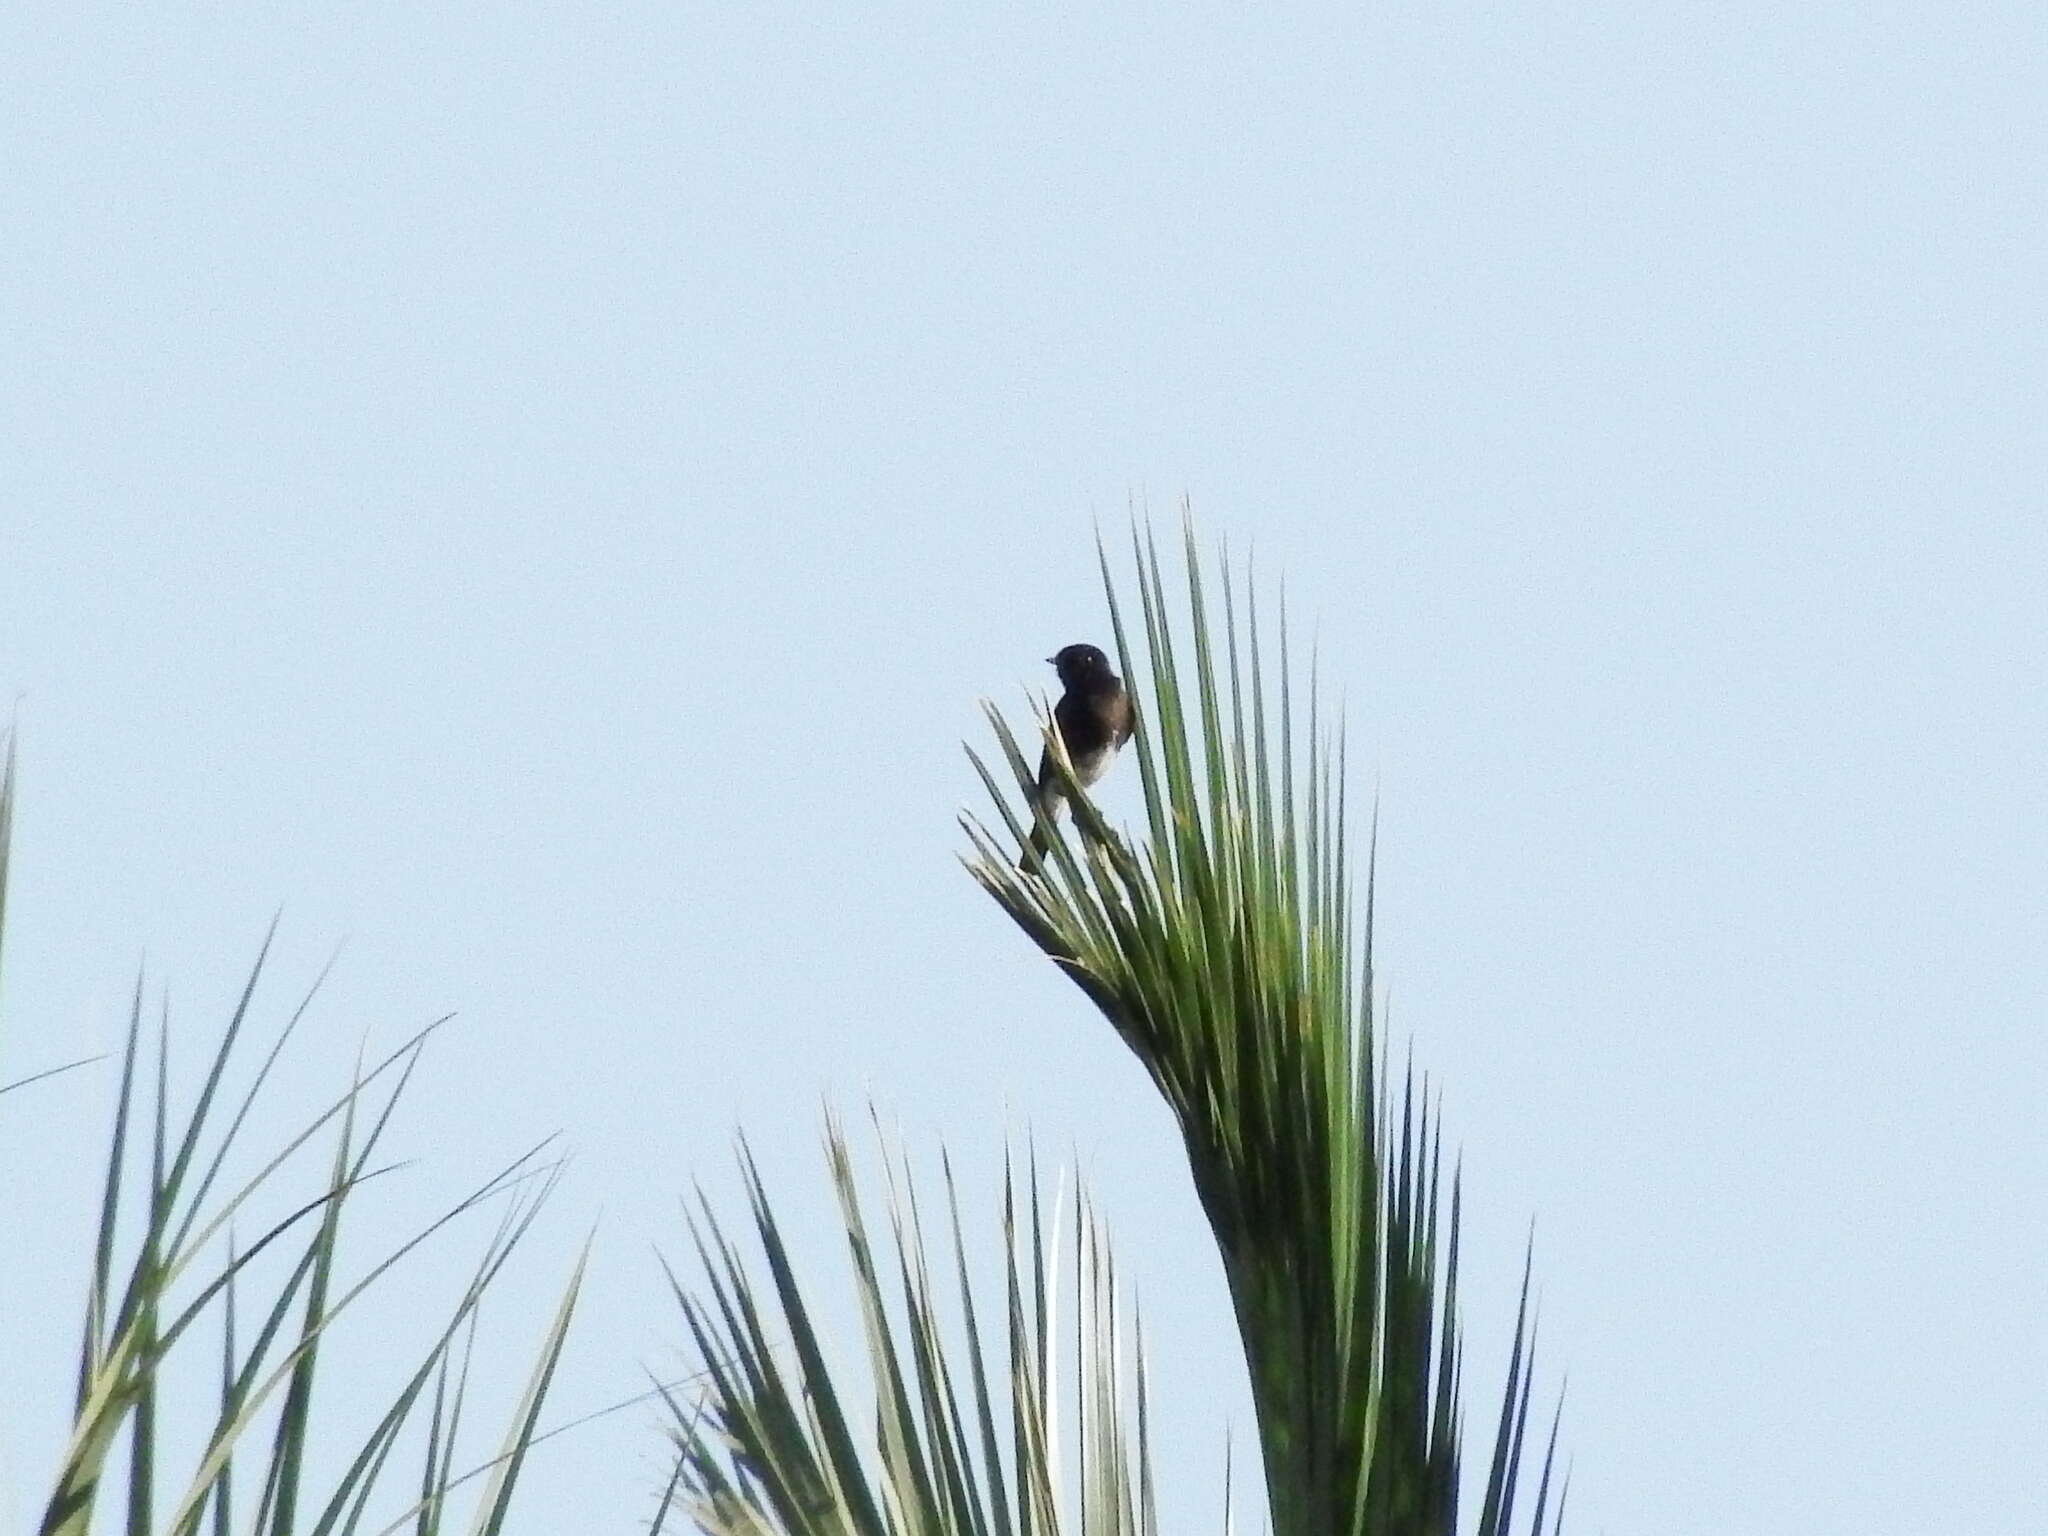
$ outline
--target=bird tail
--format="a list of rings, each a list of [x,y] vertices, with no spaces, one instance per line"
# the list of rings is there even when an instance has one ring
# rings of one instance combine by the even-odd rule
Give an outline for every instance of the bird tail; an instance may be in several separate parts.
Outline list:
[[[1040,873],[1053,833],[1053,824],[1062,808],[1062,797],[1049,793],[1041,802],[1042,814],[1034,817],[1035,823],[1019,862],[1020,869],[1029,874]]]

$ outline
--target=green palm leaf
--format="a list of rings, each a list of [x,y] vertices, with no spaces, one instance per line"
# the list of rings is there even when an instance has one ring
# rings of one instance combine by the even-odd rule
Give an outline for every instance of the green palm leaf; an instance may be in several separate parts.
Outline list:
[[[1457,1319],[1457,1174],[1445,1186],[1439,1125],[1411,1073],[1395,1089],[1374,1033],[1370,902],[1353,914],[1341,741],[1320,722],[1314,682],[1296,684],[1282,610],[1276,667],[1268,668],[1256,600],[1224,563],[1220,635],[1191,528],[1184,530],[1185,584],[1179,625],[1154,540],[1133,531],[1142,651],[1133,645],[1105,555],[1101,565],[1122,669],[1140,700],[1134,747],[1150,835],[1135,847],[1109,826],[1073,783],[1075,840],[1057,839],[1041,870],[1022,869],[1009,849],[1030,830],[1011,806],[1005,777],[975,758],[1007,837],[968,817],[974,878],[1097,1006],[1144,1065],[1175,1116],[1226,1273],[1251,1379],[1275,1536],[1428,1536],[1456,1531],[1463,1431]],[[1510,1531],[1529,1405],[1527,1283],[1478,1531]],[[991,708],[1009,779],[1027,798],[1035,777],[1025,747]],[[1562,1517],[1546,1508],[1551,1458],[1546,1454],[1534,1528]]]
[[[528,1152],[342,1287],[335,1282],[344,1209],[383,1170],[372,1163],[432,1026],[364,1072],[236,1186],[222,1184],[260,1094],[320,983],[305,994],[227,1114],[224,1093],[270,948],[268,939],[216,1044],[194,1104],[180,1117],[171,1110],[168,1021],[157,1032],[153,1070],[145,1055],[141,980],[133,995],[101,1190],[99,1226],[87,1283],[71,1425],[39,1528],[47,1536],[84,1536],[95,1528],[110,1471],[126,1491],[118,1523],[131,1536],[249,1533],[325,1536],[372,1530],[365,1514],[407,1426],[424,1420],[425,1453],[419,1500],[402,1517],[423,1535],[439,1529],[448,1492],[474,1474],[456,1474],[452,1453],[466,1367],[452,1367],[455,1342],[472,1335],[483,1295],[529,1230],[557,1172]],[[392,1270],[445,1228],[489,1204],[501,1210],[496,1230],[438,1333],[367,1432],[338,1426],[319,1389],[322,1347],[330,1331]],[[499,1531],[561,1350],[583,1273],[579,1261],[539,1348],[523,1399],[472,1518],[476,1536]],[[274,1202],[293,1156],[323,1133],[335,1137],[327,1173],[276,1215],[253,1218],[260,1204]],[[16,768],[10,732],[0,760],[0,933],[3,928]],[[167,1467],[157,1425],[172,1414],[207,1430],[192,1468]],[[220,1354],[190,1380],[178,1369],[195,1326],[216,1316],[221,1326]],[[306,1454],[315,1441],[353,1455],[330,1487],[306,1488]],[[238,1457],[256,1462],[253,1510],[237,1499]],[[253,1331],[243,1327],[244,1307],[259,1263],[267,1263]],[[236,1240],[236,1217],[254,1221],[253,1241]],[[33,1245],[2,1234],[0,1247],[28,1253]],[[24,1087],[62,1068],[32,1074],[1,1089]]]
[[[948,1167],[945,1246],[928,1242],[908,1167],[887,1165],[886,1241],[876,1240],[847,1141],[835,1123],[828,1131],[828,1153],[864,1331],[862,1387],[834,1368],[792,1265],[784,1234],[749,1155],[741,1163],[762,1265],[749,1264],[703,1201],[692,1227],[707,1279],[700,1294],[676,1293],[706,1369],[702,1401],[674,1400],[679,1460],[672,1496],[700,1527],[719,1536],[923,1533],[946,1536],[1154,1536],[1156,1527],[1143,1424],[1145,1386],[1106,1243],[1084,1200],[1075,1200],[1071,1230],[1049,1221],[1036,1170],[1006,1173],[1003,1195],[1006,1330],[995,1339],[973,1301],[965,1231]],[[1072,1332],[1058,1329],[1063,1278],[1072,1278]],[[1063,1362],[1071,1362],[1075,1384],[1064,1392],[1056,1382]],[[1071,1244],[1071,1277],[1057,1254],[1062,1234]],[[951,1305],[935,1273],[951,1269]],[[1059,1471],[1063,1454],[1076,1463],[1071,1480]]]
[[[531,1226],[557,1175],[531,1153],[517,1159],[380,1259],[344,1290],[333,1286],[343,1211],[382,1170],[371,1165],[430,1029],[374,1065],[223,1199],[209,1199],[251,1107],[306,1005],[292,1015],[225,1126],[216,1129],[217,1096],[264,964],[260,958],[212,1061],[198,1101],[179,1125],[168,1111],[164,1037],[159,1036],[146,1177],[138,1178],[127,1149],[135,1107],[141,1039],[140,986],[131,1009],[80,1357],[73,1428],[41,1526],[46,1536],[82,1536],[91,1529],[110,1454],[127,1434],[125,1529],[133,1535],[231,1530],[237,1458],[267,1423],[268,1444],[258,1458],[260,1492],[247,1530],[278,1536],[358,1530],[370,1497],[430,1384],[443,1377],[451,1349],[473,1322],[485,1291]],[[302,1485],[306,1451],[316,1433],[331,1431],[316,1391],[322,1342],[378,1282],[444,1229],[489,1203],[503,1211],[474,1273],[435,1337],[322,1500],[310,1501]],[[154,1424],[181,1341],[211,1314],[220,1316],[223,1334],[213,1422],[195,1467],[171,1481],[172,1508],[160,1516],[154,1496],[163,1477]],[[329,1127],[336,1137],[328,1173],[314,1192],[239,1244],[228,1225],[274,1185],[293,1154]],[[272,1281],[259,1324],[245,1340],[239,1325],[243,1281],[267,1254],[286,1255],[285,1273]],[[541,1391],[560,1353],[581,1270],[579,1264],[535,1367]],[[427,1418],[428,1458],[443,1457],[438,1486],[447,1487],[446,1426],[437,1407]],[[138,1195],[140,1230],[122,1261],[122,1210]],[[511,1483],[502,1477],[483,1502],[501,1515]],[[520,1449],[532,1437],[531,1403],[514,1424]],[[218,1241],[228,1244],[226,1261],[207,1267]]]

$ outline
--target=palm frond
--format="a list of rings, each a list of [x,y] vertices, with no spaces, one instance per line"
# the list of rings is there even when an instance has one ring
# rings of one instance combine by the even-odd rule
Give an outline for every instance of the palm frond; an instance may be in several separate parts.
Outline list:
[[[936,1244],[925,1236],[916,1185],[905,1163],[886,1161],[886,1240],[873,1233],[846,1138],[835,1122],[828,1129],[827,1148],[866,1344],[852,1375],[834,1368],[795,1273],[783,1231],[749,1154],[741,1162],[761,1264],[744,1259],[701,1197],[691,1224],[707,1279],[700,1293],[675,1290],[706,1371],[701,1399],[673,1398],[679,1458],[672,1496],[712,1536],[882,1536],[908,1530],[947,1536],[1156,1536],[1143,1431],[1145,1376],[1136,1366],[1115,1271],[1101,1229],[1078,1194],[1072,1208],[1072,1334],[1056,1324],[1064,1282],[1058,1216],[1049,1221],[1036,1170],[1006,1172],[1003,1194],[1006,1337],[998,1344],[975,1304],[965,1233],[950,1168],[946,1170],[946,1237]],[[1070,1359],[1076,1380],[1063,1391],[1055,1377]],[[935,1274],[952,1270],[952,1308]],[[1062,1454],[1075,1458],[1074,1476],[1062,1476]]]
[[[1139,727],[1131,750],[1142,783],[1147,836],[1135,844],[1110,827],[1077,784],[1068,785],[1075,827],[1037,868],[1021,868],[1010,849],[1021,829],[1010,792],[1031,797],[1028,752],[997,711],[989,708],[1007,777],[973,756],[1008,839],[968,816],[969,870],[996,902],[1095,1004],[1142,1063],[1179,1122],[1196,1188],[1221,1255],[1251,1377],[1275,1536],[1435,1536],[1457,1530],[1462,1423],[1457,1312],[1458,1175],[1444,1188],[1441,1133],[1427,1087],[1406,1072],[1396,1092],[1374,1027],[1369,853],[1363,921],[1353,910],[1341,735],[1324,724],[1314,679],[1296,680],[1283,607],[1271,666],[1252,583],[1221,556],[1221,581],[1207,579],[1190,523],[1183,523],[1183,582],[1176,602],[1150,531],[1132,530],[1138,608],[1135,646],[1105,552],[1100,560],[1121,667],[1139,698]],[[1529,1342],[1517,1331],[1480,1533],[1509,1532],[1528,1409]]]
[[[143,1068],[142,985],[137,983],[121,1065],[79,1356],[73,1423],[40,1528],[45,1536],[81,1536],[90,1530],[113,1456],[126,1436],[124,1529],[132,1536],[196,1536],[200,1530],[324,1535],[358,1530],[371,1495],[430,1383],[444,1379],[451,1347],[473,1323],[483,1294],[530,1227],[557,1174],[534,1149],[476,1187],[344,1288],[335,1284],[343,1211],[380,1172],[373,1159],[433,1026],[374,1064],[236,1187],[220,1184],[256,1097],[307,1005],[301,1001],[223,1126],[221,1094],[265,962],[260,957],[206,1068],[196,1103],[179,1118],[171,1109],[168,1023],[159,1028],[153,1071]],[[307,1448],[337,1431],[317,1392],[324,1343],[341,1318],[416,1250],[454,1223],[492,1203],[502,1208],[497,1230],[439,1332],[354,1451],[325,1497],[309,1502],[304,1485]],[[164,1466],[157,1420],[187,1400],[173,1368],[181,1341],[208,1316],[221,1319],[221,1352],[213,1367],[215,1412],[194,1466],[182,1474]],[[330,1127],[336,1137],[327,1174],[309,1193],[240,1241],[232,1223],[270,1199],[292,1154]],[[514,1428],[514,1448],[522,1452],[562,1341],[577,1282],[572,1277]],[[267,1426],[249,1522],[236,1526],[237,1462]],[[448,1439],[438,1403],[427,1431],[430,1490],[437,1502],[447,1485]],[[282,1262],[282,1275],[265,1275],[254,1328],[245,1327],[246,1290],[259,1265]],[[502,1513],[517,1460],[483,1502]],[[139,1118],[147,1147],[129,1150]]]

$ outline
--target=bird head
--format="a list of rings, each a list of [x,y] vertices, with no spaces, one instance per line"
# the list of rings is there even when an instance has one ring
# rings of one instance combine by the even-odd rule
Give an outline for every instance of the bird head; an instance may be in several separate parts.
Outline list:
[[[1055,668],[1062,684],[1071,687],[1101,678],[1114,676],[1107,655],[1097,647],[1086,644],[1069,644],[1047,659]]]

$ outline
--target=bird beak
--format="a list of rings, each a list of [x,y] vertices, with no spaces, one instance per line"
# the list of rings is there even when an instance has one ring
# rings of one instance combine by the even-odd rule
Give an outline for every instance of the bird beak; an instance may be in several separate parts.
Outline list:
[[[1057,656],[1050,656],[1044,659],[1047,664],[1057,665]]]

